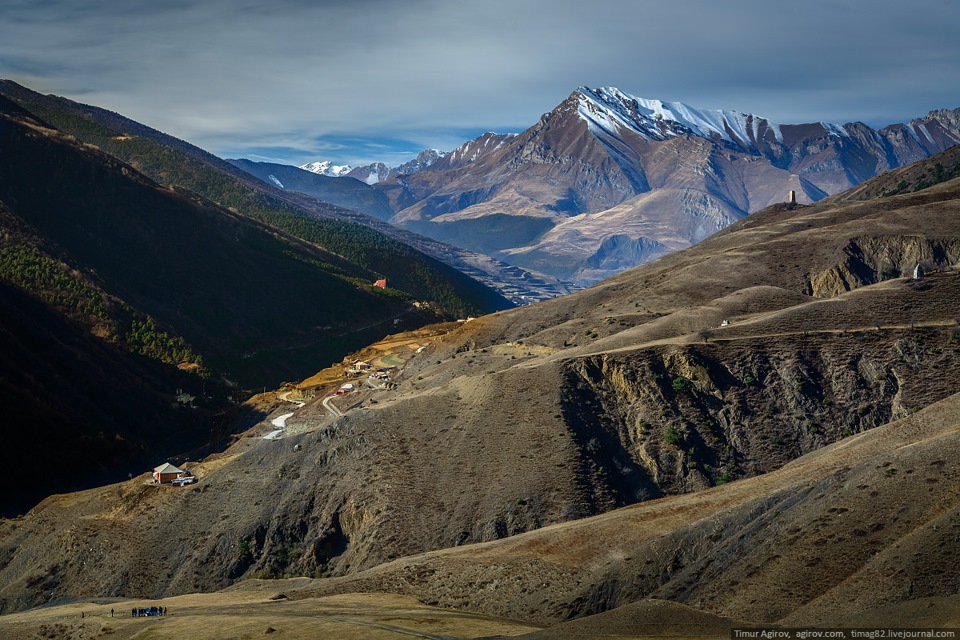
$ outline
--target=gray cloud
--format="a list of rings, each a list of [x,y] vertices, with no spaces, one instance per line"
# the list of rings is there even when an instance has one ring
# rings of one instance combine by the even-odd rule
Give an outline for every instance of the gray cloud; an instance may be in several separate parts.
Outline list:
[[[110,0],[0,0],[0,74],[33,87],[105,106],[224,155],[263,155],[293,162],[321,156],[348,163],[374,159],[377,153],[410,154],[425,146],[447,148],[485,130],[516,131],[528,126],[580,85],[613,85],[636,95],[683,101],[701,107],[755,112],[782,122],[863,120],[877,126],[922,115],[932,108],[960,106],[960,41],[955,34],[960,8],[956,0],[917,0],[908,7],[891,0],[808,0],[802,3],[696,0],[670,3],[629,0],[484,0],[354,0],[249,2],[233,0],[183,0],[149,4]]]

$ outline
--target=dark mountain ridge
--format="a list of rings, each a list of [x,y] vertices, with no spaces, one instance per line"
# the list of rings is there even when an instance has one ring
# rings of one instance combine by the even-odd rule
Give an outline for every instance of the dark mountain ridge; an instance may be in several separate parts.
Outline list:
[[[130,352],[94,336],[30,295],[0,280],[0,401],[7,417],[2,432],[6,444],[17,453],[8,460],[2,482],[0,516],[8,517],[22,513],[50,494],[79,490],[121,480],[155,466],[169,456],[192,453],[194,458],[227,445],[233,428],[233,417],[224,411],[230,407],[224,386]],[[175,407],[176,389],[182,389],[200,399],[196,410]]]
[[[407,312],[406,294],[378,290],[371,285],[377,274],[357,267],[343,258],[217,206],[190,193],[162,188],[107,154],[76,142],[30,117],[4,113],[0,144],[5,151],[0,169],[0,198],[18,218],[68,255],[74,263],[96,274],[106,290],[176,330],[208,359],[208,364],[218,371],[228,371],[249,387],[298,377],[296,361],[336,360],[352,347],[367,343],[377,330],[362,332],[356,328],[376,324],[385,335],[390,319]],[[47,187],[49,174],[56,176],[57,190]],[[289,305],[299,311],[296,315],[282,312]]]

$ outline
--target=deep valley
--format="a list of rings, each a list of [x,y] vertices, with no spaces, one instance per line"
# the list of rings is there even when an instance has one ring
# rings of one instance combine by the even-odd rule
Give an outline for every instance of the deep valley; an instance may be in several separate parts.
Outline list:
[[[960,350],[960,147],[931,148],[871,162],[867,173],[802,178],[801,203],[781,203],[777,182],[763,208],[663,247],[678,249],[636,267],[626,264],[644,252],[630,237],[607,243],[626,270],[568,295],[545,294],[560,281],[537,280],[542,301],[517,308],[497,292],[416,248],[403,232],[381,233],[369,216],[256,182],[229,164],[116,116],[5,85],[0,110],[0,278],[0,390],[4,404],[31,427],[3,429],[18,454],[15,481],[43,464],[64,471],[26,489],[8,481],[0,534],[0,635],[13,638],[311,637],[728,637],[733,627],[960,627],[959,377],[954,366]],[[484,208],[513,207],[526,195],[504,187],[462,198],[432,182],[457,159],[449,156],[401,179],[428,194],[406,209],[409,221],[495,220],[500,235],[485,239],[467,222],[448,240],[477,236],[478,249],[505,254],[507,237],[543,233]],[[655,177],[598,155],[583,175],[605,176],[588,195],[559,196],[553,211],[568,215]],[[179,487],[154,482],[150,468],[176,458],[197,480]],[[546,154],[531,159],[530,132],[487,145],[519,154],[547,176]],[[789,151],[772,124],[756,124],[754,141],[768,156]],[[537,136],[579,111],[573,97],[568,110],[542,119]],[[170,617],[132,618],[130,608],[169,606]],[[704,145],[703,138],[663,131],[667,145]],[[351,185],[348,196],[386,207],[364,186]],[[403,197],[388,180],[383,192],[394,207]],[[35,177],[55,172],[57,188]]]

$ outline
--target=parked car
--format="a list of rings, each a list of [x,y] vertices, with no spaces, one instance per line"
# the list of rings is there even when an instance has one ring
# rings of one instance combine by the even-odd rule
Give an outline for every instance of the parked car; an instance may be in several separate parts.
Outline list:
[[[183,486],[188,484],[192,484],[197,482],[197,478],[192,475],[185,475],[187,476],[182,476],[173,480],[172,484],[176,486]]]

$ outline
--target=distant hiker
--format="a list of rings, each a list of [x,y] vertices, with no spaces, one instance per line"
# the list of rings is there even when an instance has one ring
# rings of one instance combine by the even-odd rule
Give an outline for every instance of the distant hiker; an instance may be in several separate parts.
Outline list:
[[[163,611],[162,615],[165,616],[167,615],[167,608],[165,607],[164,606],[162,611]]]
[[[132,608],[131,611],[131,617],[137,617],[137,612],[135,608]]]
[[[115,609],[111,608],[110,613],[111,618],[114,617],[114,610]]]

